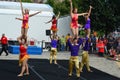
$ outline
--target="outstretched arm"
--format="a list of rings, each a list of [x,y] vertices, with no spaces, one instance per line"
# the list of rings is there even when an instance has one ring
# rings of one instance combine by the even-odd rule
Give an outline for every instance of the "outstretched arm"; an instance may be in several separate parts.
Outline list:
[[[87,14],[89,13],[79,13],[78,16],[82,16]]]
[[[15,19],[23,21],[23,19],[21,18],[17,18]]]
[[[72,14],[73,9],[72,0],[70,0],[70,14],[72,18],[72,16],[73,12]]]
[[[22,1],[20,0],[20,4],[21,8],[22,16],[24,16],[24,12],[23,8]]]
[[[29,17],[31,17],[40,13],[42,12],[40,11],[37,12],[29,15]]]
[[[50,21],[44,23],[47,23],[45,24],[52,22],[52,18]]]
[[[92,7],[91,5],[88,13],[88,16],[86,17],[89,17],[91,13]]]
[[[58,21],[59,15],[60,17],[60,12],[59,12],[56,18]]]

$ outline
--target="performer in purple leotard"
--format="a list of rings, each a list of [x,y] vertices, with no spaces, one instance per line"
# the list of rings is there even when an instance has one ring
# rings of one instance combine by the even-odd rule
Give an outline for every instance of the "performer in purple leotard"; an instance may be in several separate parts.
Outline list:
[[[87,15],[83,15],[85,16],[86,23],[84,28],[86,33],[86,35],[89,39],[90,35],[90,17],[89,19],[91,12],[92,7],[91,5]]]

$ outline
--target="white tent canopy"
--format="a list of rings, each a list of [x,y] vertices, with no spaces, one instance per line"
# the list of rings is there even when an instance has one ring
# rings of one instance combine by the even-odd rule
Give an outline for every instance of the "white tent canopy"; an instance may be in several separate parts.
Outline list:
[[[44,16],[51,16],[55,13],[53,13],[53,8],[47,4],[43,4],[29,3],[22,3],[23,5],[24,10],[26,8],[30,10],[30,13],[34,11],[42,11],[42,14],[39,15]],[[20,3],[18,2],[12,2],[0,1],[0,14],[19,14],[21,13],[20,9],[21,11]]]
[[[31,3],[22,3],[24,8],[27,8],[31,10],[40,11],[46,11],[53,12],[53,8],[47,4],[43,4]],[[12,2],[0,1],[0,8],[5,9],[12,9],[19,10],[20,8],[20,3],[18,2]]]

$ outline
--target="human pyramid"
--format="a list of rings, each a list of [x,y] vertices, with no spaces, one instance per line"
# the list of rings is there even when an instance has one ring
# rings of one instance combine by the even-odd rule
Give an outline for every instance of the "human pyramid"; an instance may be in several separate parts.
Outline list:
[[[85,63],[86,66],[88,71],[91,72],[92,72],[89,66],[89,57],[88,53],[90,46],[90,18],[89,18],[91,13],[92,7],[91,5],[88,11],[89,12],[81,13],[77,13],[77,8],[73,8],[72,1],[73,0],[70,0],[70,13],[71,19],[70,28],[73,34],[73,36],[68,39],[68,43],[71,53],[71,54],[69,62],[69,69],[68,76],[70,76],[71,78],[72,74],[73,67],[75,64],[76,70],[76,75],[79,79],[80,75],[80,72],[82,72],[82,69]],[[27,9],[23,10],[23,6],[21,0],[20,1],[21,9],[23,18],[16,18],[17,20],[21,20],[22,22],[21,35],[19,38],[18,36],[18,40],[20,44],[20,52],[19,65],[22,65],[22,69],[19,75],[17,76],[23,76],[25,71],[25,75],[29,75],[29,71],[27,62],[29,58],[29,55],[27,53],[27,45],[28,47],[27,38],[27,34],[29,26],[28,25],[29,17],[31,17],[41,12],[42,11],[37,12],[33,14],[29,14],[29,10]],[[58,29],[57,28],[57,21],[60,15],[60,11],[57,16],[56,18],[55,14],[50,21],[46,22],[47,23],[53,22],[52,23],[51,30],[53,34],[50,37],[51,41],[51,45],[50,60],[50,64],[52,64],[52,60],[54,59],[54,64],[57,64],[57,43],[58,39],[57,34]],[[79,30],[78,23],[78,17],[81,16],[85,17],[86,23],[84,27],[86,35],[85,39],[78,37],[78,28]],[[78,54],[79,52],[79,48],[82,43],[83,45],[83,50],[84,50],[82,54],[82,60],[80,64],[79,60],[79,56]]]
[[[89,18],[91,13],[92,7],[91,5],[88,11],[89,12],[83,13],[77,13],[77,8],[74,8],[73,10],[72,0],[70,0],[70,15],[71,17],[70,28],[73,34],[73,36],[68,39],[68,44],[71,52],[71,56],[69,62],[69,71],[68,76],[70,76],[71,78],[72,74],[73,67],[75,64],[76,70],[76,75],[79,79],[80,75],[80,71],[81,73],[84,65],[85,64],[86,66],[88,71],[91,72],[92,72],[92,71],[89,66],[89,57],[88,52],[90,48],[90,18]],[[50,64],[52,64],[52,60],[54,59],[54,64],[57,64],[57,58],[56,60],[57,56],[56,58],[57,52],[57,41],[58,39],[56,35],[55,35],[57,32],[57,27],[55,23],[57,22],[58,16],[56,19],[55,16],[53,16],[52,20],[48,21],[51,22],[52,22],[52,26],[51,29],[53,32],[54,33],[50,36],[51,40],[51,47],[50,60]],[[83,39],[79,37],[78,36],[78,28],[79,30],[78,23],[78,17],[81,16],[85,17],[86,23],[84,28],[86,35],[84,36],[87,36]],[[80,64],[79,62],[79,58],[78,54],[79,52],[79,48],[82,43],[83,45],[83,50],[84,50],[82,54],[82,60]],[[54,25],[54,29],[53,27]],[[59,14],[58,15],[59,17]]]
[[[19,75],[17,76],[23,76],[23,73],[25,75],[29,75],[29,71],[27,62],[29,58],[29,55],[27,53],[27,48],[28,44],[27,37],[28,28],[29,28],[28,24],[29,18],[41,12],[41,11],[31,14],[29,14],[29,10],[27,9],[23,10],[23,8],[22,1],[20,0],[21,10],[22,14],[22,18],[15,18],[18,20],[22,21],[21,35],[21,36],[17,38],[18,41],[20,45],[20,52],[19,61],[19,65],[22,66],[22,69]],[[26,73],[23,72],[27,71],[26,72]]]

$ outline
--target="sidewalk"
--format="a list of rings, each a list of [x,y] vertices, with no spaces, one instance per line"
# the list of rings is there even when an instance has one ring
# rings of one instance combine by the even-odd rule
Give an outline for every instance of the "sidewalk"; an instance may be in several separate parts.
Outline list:
[[[97,69],[107,73],[109,74],[120,78],[120,70],[117,65],[116,62],[116,61],[109,60],[103,57],[97,57],[96,55],[92,54],[90,54],[90,66],[91,66]],[[0,57],[0,59],[7,60],[18,60],[19,59],[19,55],[17,54],[10,54],[7,56],[5,56],[4,52]],[[49,59],[49,52],[47,51],[45,51],[41,54],[43,55],[30,55],[30,58],[37,59]],[[65,52],[67,51],[63,52],[58,52],[57,59],[62,60],[69,60],[70,54],[70,52]],[[81,56],[80,59],[81,61]]]

